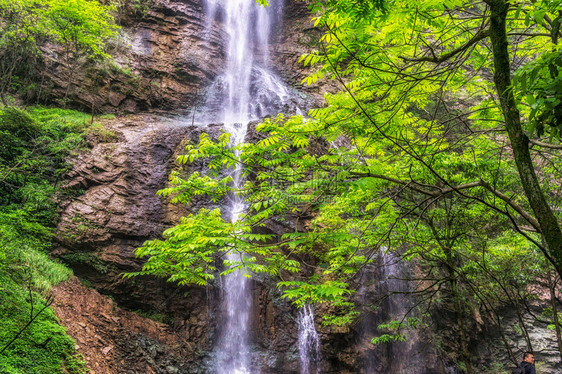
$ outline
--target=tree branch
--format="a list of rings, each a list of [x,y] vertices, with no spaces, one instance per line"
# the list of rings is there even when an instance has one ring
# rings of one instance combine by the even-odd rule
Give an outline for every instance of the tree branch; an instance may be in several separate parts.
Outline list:
[[[15,336],[0,350],[0,354],[1,354],[18,339],[21,335],[36,319],[39,315],[51,305],[54,300],[51,295],[47,299],[45,304],[42,309],[37,312],[38,313],[33,316],[32,316],[25,326],[21,328]]]
[[[529,141],[531,144],[546,148],[555,149],[561,149],[562,151],[562,144],[553,144],[547,143],[537,140],[530,139]]]
[[[524,210],[521,206],[517,204],[508,196],[494,188],[487,182],[481,180],[481,186],[498,197],[509,205],[513,209],[517,212],[529,222],[537,232],[541,232],[540,224],[531,214]]]
[[[412,58],[401,56],[404,61],[413,62],[429,62],[437,64],[440,64],[454,56],[466,50],[475,44],[489,36],[489,29],[485,29],[478,32],[468,41],[463,45],[448,52],[444,53],[437,57],[424,57]]]

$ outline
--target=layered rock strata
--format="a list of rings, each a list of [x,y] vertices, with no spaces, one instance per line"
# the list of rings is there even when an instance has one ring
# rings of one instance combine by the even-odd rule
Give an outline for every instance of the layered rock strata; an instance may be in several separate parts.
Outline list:
[[[97,113],[136,113],[146,111],[174,111],[185,112],[202,104],[205,94],[205,89],[224,69],[225,40],[227,36],[220,25],[209,32],[201,0],[153,0],[141,12],[126,1],[120,11],[120,22],[122,26],[118,37],[111,42],[110,51],[114,60],[98,63],[80,61],[70,71],[65,61],[63,50],[54,45],[47,45],[43,48],[45,57],[42,72],[42,87],[38,94],[41,100],[51,102],[63,101],[66,105]],[[289,84],[307,92],[318,98],[321,94],[318,86],[305,86],[300,83],[310,71],[299,62],[300,55],[309,51],[320,31],[310,24],[310,16],[303,2],[287,1],[280,24],[271,41],[273,69]]]
[[[204,131],[216,138],[223,131],[222,126],[212,125],[204,128],[182,125],[188,120],[141,115],[105,121],[106,131],[111,133],[109,140],[91,139],[92,149],[76,158],[67,185],[67,189],[76,191],[80,194],[63,204],[58,233],[59,246],[52,254],[69,264],[84,283],[113,298],[118,305],[150,317],[157,316],[167,322],[163,331],[169,331],[184,344],[200,353],[192,367],[198,367],[203,373],[213,360],[210,350],[218,333],[220,313],[218,302],[218,289],[214,284],[207,287],[179,287],[160,279],[141,277],[130,280],[122,278],[122,273],[140,271],[143,261],[135,257],[134,250],[146,240],[160,237],[164,229],[178,222],[180,216],[188,213],[188,208],[169,204],[156,195],[157,191],[166,186],[168,173],[174,166],[175,156],[183,150],[186,141],[197,142],[200,134]],[[298,355],[295,342],[297,337],[295,322],[296,311],[286,301],[281,301],[275,287],[266,280],[255,280],[252,285],[254,302],[253,312],[255,324],[251,331],[258,366],[271,373],[298,372]],[[198,201],[190,208],[195,212],[204,202]],[[203,168],[202,164],[189,167],[183,171],[188,173],[194,168]],[[194,360],[188,356],[182,356],[185,363]],[[92,304],[86,309],[96,309]]]

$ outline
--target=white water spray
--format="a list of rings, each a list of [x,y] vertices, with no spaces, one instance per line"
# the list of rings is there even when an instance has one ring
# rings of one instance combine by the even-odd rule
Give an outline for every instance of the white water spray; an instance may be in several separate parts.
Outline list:
[[[320,359],[320,340],[314,324],[314,316],[312,308],[310,305],[306,305],[299,311],[297,320],[298,328],[298,344],[300,363],[300,374],[314,374],[319,373],[318,366]]]
[[[219,29],[226,31],[228,41],[225,47],[225,69],[205,91],[205,103],[195,115],[196,123],[224,123],[230,131],[234,123],[240,123],[245,127],[248,122],[271,115],[295,113],[303,103],[302,94],[293,89],[288,88],[285,84],[270,68],[270,34],[279,27],[278,17],[282,12],[283,0],[270,0],[267,8],[257,5],[255,0],[204,0],[207,19],[204,34],[210,37],[213,33],[213,25],[220,21]]]

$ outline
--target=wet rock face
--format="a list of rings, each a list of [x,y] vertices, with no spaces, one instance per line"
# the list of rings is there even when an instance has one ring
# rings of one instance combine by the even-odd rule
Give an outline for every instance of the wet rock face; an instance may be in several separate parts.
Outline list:
[[[105,132],[89,135],[91,149],[73,160],[74,166],[67,183],[68,189],[76,191],[78,195],[63,204],[57,236],[60,246],[53,253],[72,267],[77,276],[103,294],[111,295],[115,302],[96,296],[83,302],[94,302],[83,313],[96,309],[96,303],[103,305],[99,309],[107,316],[106,303],[160,318],[167,323],[152,325],[149,321],[150,332],[136,330],[144,323],[139,319],[133,327],[118,324],[112,317],[101,315],[91,334],[86,328],[71,330],[71,335],[89,333],[82,344],[85,349],[105,349],[111,345],[113,350],[98,357],[121,357],[112,364],[113,372],[127,372],[130,362],[121,358],[138,356],[151,371],[166,373],[166,367],[178,368],[180,373],[212,372],[213,355],[212,351],[221,321],[220,288],[217,283],[207,287],[179,287],[164,280],[147,277],[123,279],[121,273],[141,270],[142,260],[134,257],[134,250],[148,240],[159,238],[165,229],[177,223],[180,217],[203,206],[217,207],[204,200],[197,201],[189,207],[173,205],[155,194],[165,187],[170,171],[177,166],[173,160],[183,151],[185,142],[197,143],[202,131],[216,139],[223,131],[222,125],[192,126],[189,119],[163,117],[152,115],[132,115],[105,121]],[[457,338],[453,315],[443,310],[435,311],[433,331],[419,331],[406,342],[375,346],[368,342],[380,333],[376,326],[391,319],[393,308],[409,306],[404,300],[388,300],[375,311],[369,306],[394,287],[378,265],[358,277],[356,301],[362,313],[360,320],[349,328],[321,327],[321,315],[328,310],[316,309],[316,324],[322,343],[322,358],[321,371],[325,373],[378,373],[403,372],[422,374],[447,372],[447,363],[457,362]],[[252,333],[254,365],[265,374],[299,373],[297,310],[279,295],[274,279],[259,277],[253,281],[253,320]],[[481,322],[481,326],[471,326],[474,357],[492,359],[476,363],[479,367],[489,369],[492,363],[505,364],[509,362],[497,331]],[[526,315],[526,325],[531,326],[537,355],[541,361],[541,372],[553,374],[558,372],[555,333]],[[505,311],[505,325],[509,326],[508,337],[513,348],[526,346],[524,340],[515,327],[517,320],[512,311]],[[269,221],[263,232],[281,234],[295,228],[288,216],[286,222]],[[426,339],[439,334],[447,348],[445,354],[434,349]],[[186,349],[177,351],[174,357],[161,353],[162,344],[180,345]],[[247,141],[257,141],[263,135],[255,132],[256,121],[250,125]],[[204,162],[182,167],[185,174],[204,169]],[[533,312],[539,316],[546,302],[542,301]],[[150,372],[145,367],[131,365],[138,373]],[[316,144],[312,152],[321,152],[326,144]],[[66,321],[72,321],[72,311],[66,310]],[[103,338],[103,344],[96,346],[96,334]]]
[[[223,131],[222,125],[192,126],[189,119],[163,117],[152,115],[132,115],[104,121],[105,131],[89,136],[91,149],[73,159],[74,167],[69,176],[67,188],[79,194],[63,204],[57,236],[60,244],[54,254],[72,267],[77,276],[103,294],[110,295],[120,307],[152,316],[161,316],[166,324],[159,327],[170,333],[165,340],[175,339],[190,349],[198,348],[198,357],[187,359],[183,350],[175,360],[156,352],[154,357],[150,356],[154,345],[149,335],[132,332],[129,344],[106,343],[122,350],[120,356],[135,355],[148,356],[146,363],[154,372],[164,372],[161,365],[184,368],[176,362],[191,362],[190,367],[210,373],[214,358],[212,350],[223,319],[219,283],[206,287],[179,287],[164,280],[147,277],[123,279],[122,273],[140,271],[143,261],[134,256],[134,250],[148,240],[160,238],[165,229],[177,223],[180,217],[204,207],[217,207],[201,198],[188,207],[170,204],[155,193],[166,186],[170,171],[178,167],[174,159],[183,152],[186,142],[197,143],[203,131],[216,139]],[[251,336],[254,364],[263,374],[299,373],[297,310],[282,298],[275,279],[259,276],[252,282],[253,302]],[[349,328],[321,327],[321,314],[329,311],[319,308],[316,314],[316,323],[322,340],[322,357],[321,372],[326,373],[384,373],[394,371],[413,361],[397,360],[396,349],[388,346],[376,348],[368,343],[376,333],[376,326],[386,320],[389,315],[362,310],[364,316],[360,323]],[[361,281],[364,287],[358,294],[357,304],[367,306],[382,292],[384,274],[374,271],[365,274]],[[286,222],[269,221],[263,231],[279,235],[295,227],[290,216]],[[423,370],[435,367],[436,357],[423,357],[412,373],[431,373]],[[182,167],[182,173],[188,174],[206,168],[202,160]],[[247,141],[258,141],[262,135],[255,132],[256,121],[250,124]],[[112,325],[110,321],[95,328],[111,337]],[[328,145],[318,144],[310,152],[320,152]],[[368,367],[367,356],[372,360]]]
[[[224,129],[221,125],[198,127],[190,126],[190,120],[178,118],[172,119],[150,115],[135,115],[105,121],[106,137],[90,136],[92,149],[76,158],[66,187],[82,193],[64,204],[57,235],[60,245],[54,254],[70,265],[77,275],[103,294],[111,295],[119,306],[145,314],[166,316],[167,328],[173,330],[173,336],[191,347],[198,347],[202,354],[193,364],[205,372],[213,362],[212,348],[215,338],[220,335],[221,307],[220,287],[216,283],[207,287],[178,287],[163,280],[147,277],[123,279],[121,273],[141,270],[142,260],[134,257],[134,252],[144,241],[159,238],[165,229],[177,223],[180,217],[203,206],[212,207],[208,201],[197,201],[189,207],[173,205],[155,194],[166,185],[170,171],[177,166],[173,160],[183,151],[185,142],[197,143],[202,131],[216,139]],[[274,279],[259,277],[253,281],[252,338],[255,364],[264,374],[299,373],[297,310],[282,298]],[[370,336],[360,338],[361,330],[325,328],[320,330],[323,356],[322,373],[358,373],[364,365],[361,358]],[[281,234],[291,229],[292,224],[289,216],[288,224],[271,220],[264,229],[269,233]],[[384,372],[389,366],[387,351],[376,352],[378,372]],[[205,169],[202,161],[183,167],[183,174]],[[257,141],[262,135],[254,131],[255,122],[250,124],[247,141]],[[379,275],[371,274],[366,287],[376,288]],[[317,326],[321,325],[322,310],[317,310]],[[163,363],[156,360],[151,370]],[[381,320],[368,321],[376,326]],[[326,145],[318,144],[319,152]],[[146,339],[138,338],[141,346]],[[123,350],[133,349],[126,345]]]
[[[71,79],[72,83],[68,92],[68,98],[71,105],[98,112],[119,112],[134,113],[154,108],[163,109],[188,109],[197,99],[197,91],[206,85],[220,67],[221,46],[214,39],[207,43],[203,40],[204,18],[200,1],[178,1],[157,0],[149,2],[150,6],[140,12],[127,2],[121,10],[119,21],[123,27],[120,34],[110,47],[110,52],[116,61],[107,63],[94,65],[86,63]],[[46,46],[45,50],[50,50],[51,58],[47,60],[44,73],[50,84],[50,95],[56,99],[67,95],[67,83],[69,79],[62,52],[53,46]]]
[[[99,113],[115,112],[120,113],[136,113],[149,110],[164,110],[187,111],[201,104],[204,97],[204,91],[224,69],[225,44],[228,38],[219,18],[210,33],[201,0],[153,0],[150,6],[140,12],[127,2],[121,11],[120,22],[123,27],[118,38],[111,43],[111,53],[115,60],[101,64],[93,64],[81,60],[79,68],[70,73],[65,62],[63,50],[53,45],[46,45],[43,49],[46,56],[42,73],[44,77],[44,86],[41,91],[47,101],[63,100],[68,105]],[[298,60],[301,54],[307,52],[318,31],[310,26],[310,15],[303,3],[287,0],[282,21],[271,42],[273,69],[291,85],[304,89],[310,93],[319,96],[319,87],[303,87],[301,80],[307,76],[307,71]]]
[[[159,216],[161,208],[159,198],[155,196],[155,192],[167,178],[168,171],[166,161],[170,159],[177,145],[186,134],[187,128],[173,127],[173,122],[164,119],[156,121],[151,116],[133,116],[125,120],[105,123],[106,130],[115,135],[107,141],[90,139],[92,147],[91,151],[81,155],[73,161],[74,167],[69,176],[67,187],[87,190],[84,194],[65,207],[63,219],[59,228],[63,230],[73,223],[84,221],[86,226],[90,223],[88,234],[76,239],[82,244],[95,243],[103,243],[113,233],[119,232],[124,237],[144,237],[157,234],[163,227]],[[63,236],[63,243],[71,243],[65,241]]]
[[[134,256],[134,250],[146,240],[160,237],[163,230],[171,225],[169,213],[156,192],[165,186],[176,149],[185,138],[198,137],[198,129],[180,126],[175,121],[143,115],[130,117],[123,121],[117,120],[106,123],[107,131],[115,135],[107,142],[96,142],[90,152],[83,154],[73,161],[75,165],[69,176],[67,187],[82,194],[64,204],[58,229],[58,239],[60,246],[54,254],[73,266],[77,274],[91,282],[98,290],[118,297],[121,304],[136,309],[144,306],[139,300],[148,300],[143,308],[161,309],[172,313],[185,307],[175,295],[184,292],[160,280],[141,282],[122,279],[121,273],[140,270],[141,261]],[[204,297],[204,291],[195,291],[196,297]]]
[[[535,364],[537,373],[546,374],[556,374],[562,372],[562,365],[555,330],[548,328],[549,321],[540,317],[544,311],[550,304],[548,289],[536,287],[537,300],[528,300],[529,309],[522,312],[522,320],[528,332],[536,360]],[[492,369],[494,365],[503,364],[505,368],[514,366],[507,352],[505,345],[496,326],[490,322],[486,322],[481,328],[474,340],[473,350],[477,365],[481,368]],[[520,362],[525,351],[529,350],[514,306],[510,306],[501,311],[502,323],[506,340],[510,347],[516,361]],[[535,317],[539,316],[540,321]]]
[[[316,94],[321,97],[322,93],[330,89],[331,82],[320,82],[310,86],[302,84],[302,80],[315,70],[311,67],[305,67],[299,60],[303,54],[310,53],[312,50],[319,49],[319,40],[322,34],[322,30],[314,26],[311,20],[311,14],[306,5],[306,2],[289,0],[285,0],[283,10],[283,20],[274,34],[278,36],[273,41],[271,55],[272,63],[274,70],[288,83],[294,86],[298,86],[300,90],[312,95]]]
[[[141,270],[143,260],[135,258],[134,251],[147,240],[161,237],[163,231],[178,221],[186,212],[179,207],[169,205],[155,193],[165,186],[176,156],[186,141],[196,142],[203,129],[183,124],[189,121],[144,115],[136,115],[120,119],[109,120],[104,123],[106,136],[102,138],[94,136],[89,139],[92,149],[76,158],[66,187],[80,194],[63,204],[57,235],[60,246],[52,253],[71,266],[77,276],[103,294],[110,295],[120,307],[139,312],[143,315],[162,319],[166,324],[155,325],[153,334],[127,330],[127,326],[118,325],[126,333],[123,339],[131,341],[119,342],[111,322],[98,324],[95,328],[115,341],[111,344],[122,357],[140,355],[145,369],[133,364],[131,373],[166,372],[165,366],[178,367],[181,373],[197,373],[185,362],[202,361],[198,355],[211,347],[213,336],[214,300],[212,288],[196,287],[179,287],[164,280],[148,277],[122,279],[122,273]],[[158,351],[166,348],[152,341],[163,335],[163,344],[184,348],[174,350],[175,358]],[[129,372],[126,359],[113,364],[111,373]],[[210,126],[204,130],[216,137],[223,129],[218,126]],[[104,304],[99,295],[83,302]],[[90,343],[86,342],[85,348],[90,349]],[[88,309],[96,309],[91,304]]]
[[[199,353],[196,359],[182,356],[185,350],[178,353],[180,362],[192,362],[191,368],[196,367],[206,373],[213,361],[212,348],[220,326],[221,311],[220,300],[220,288],[216,283],[206,287],[179,287],[160,279],[140,277],[131,280],[122,278],[122,273],[141,270],[143,260],[134,257],[134,250],[147,240],[159,238],[164,230],[178,222],[180,217],[204,205],[209,206],[208,202],[196,201],[190,208],[169,204],[155,193],[166,185],[169,172],[176,167],[175,157],[184,150],[185,142],[197,143],[200,135],[204,131],[216,139],[223,130],[222,125],[211,125],[203,128],[183,125],[187,120],[166,118],[149,115],[136,115],[105,121],[106,137],[93,136],[89,139],[92,149],[76,158],[66,187],[81,193],[63,204],[57,236],[60,246],[52,253],[71,266],[77,276],[103,294],[111,295],[117,305],[151,316],[161,316],[166,323],[162,328],[170,333],[165,340],[175,339],[190,349],[196,347]],[[252,329],[256,367],[262,367],[265,373],[298,373],[297,335],[295,320],[296,311],[288,302],[281,300],[273,282],[267,279],[256,279],[253,283],[253,318],[255,325]],[[145,357],[152,335],[140,335],[133,331],[129,334],[135,343],[128,344],[106,343],[120,349],[123,357],[137,349]],[[169,356],[158,354],[144,363],[155,372],[166,372],[159,369],[164,363],[175,362]],[[107,335],[111,335],[111,320],[94,328]],[[197,164],[183,167],[185,173],[204,168],[204,164]],[[103,303],[98,296],[88,302]],[[118,364],[114,364],[118,372],[123,372]],[[88,350],[91,343],[85,342],[85,346]]]

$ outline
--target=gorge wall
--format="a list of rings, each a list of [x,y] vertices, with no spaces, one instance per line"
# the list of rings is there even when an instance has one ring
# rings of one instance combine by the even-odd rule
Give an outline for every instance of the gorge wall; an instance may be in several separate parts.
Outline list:
[[[180,287],[155,278],[122,279],[122,273],[139,271],[143,261],[134,257],[134,250],[147,240],[157,238],[183,215],[209,202],[199,201],[190,207],[180,207],[156,196],[156,192],[167,185],[167,178],[186,142],[197,142],[201,133],[205,132],[216,138],[223,130],[223,125],[193,126],[185,114],[203,103],[204,91],[224,68],[225,34],[219,28],[206,39],[201,32],[205,27],[202,2],[194,0],[157,0],[141,11],[126,3],[119,18],[124,27],[120,42],[115,44],[116,63],[109,67],[91,66],[75,78],[69,99],[71,105],[102,113],[136,113],[103,120],[104,132],[89,137],[90,150],[74,158],[66,187],[75,194],[74,198],[61,202],[61,215],[57,236],[59,246],[52,254],[71,266],[81,283],[75,279],[55,289],[57,315],[77,340],[78,350],[84,354],[93,373],[209,373],[216,358],[211,350],[218,338],[219,291],[214,283],[207,287]],[[372,269],[362,276],[357,302],[363,306],[360,321],[348,328],[322,327],[317,312],[316,325],[320,337],[322,359],[318,373],[457,373],[453,336],[448,336],[447,347],[438,348],[431,331],[422,331],[412,341],[375,347],[368,342],[376,329],[403,300],[387,301],[380,310],[369,310],[368,306],[386,285],[384,271]],[[262,373],[299,373],[297,310],[281,297],[272,280],[259,277],[251,282],[254,322],[250,329],[254,358]],[[321,94],[318,86],[304,87],[299,82],[308,74],[297,61],[320,33],[310,25],[308,12],[303,2],[286,1],[282,25],[272,33],[271,58],[274,71],[288,84],[298,88],[314,106]],[[476,356],[493,357],[506,362],[494,332],[475,318],[472,350]],[[53,99],[65,97],[65,78],[59,57],[54,50],[43,71]],[[451,331],[454,318],[448,311],[437,311],[435,317],[443,331]],[[547,346],[553,342],[553,333],[537,325]],[[510,336],[513,346],[525,346],[514,328]],[[182,168],[185,174],[202,168],[203,162]],[[287,228],[272,222],[267,229],[279,233]],[[545,366],[542,373],[555,373],[556,367]],[[247,142],[257,136],[250,127]],[[507,324],[513,317],[506,313]]]
[[[146,240],[159,237],[164,229],[178,221],[180,216],[188,212],[185,208],[169,204],[156,196],[156,191],[166,185],[168,173],[174,164],[175,156],[182,151],[185,141],[196,142],[202,130],[217,138],[223,127],[219,125],[207,127],[182,126],[177,120],[149,115],[135,115],[105,121],[106,129],[116,135],[107,142],[92,138],[92,150],[77,158],[67,188],[77,190],[81,195],[64,204],[58,231],[59,247],[52,253],[69,264],[83,283],[108,296],[116,301],[104,301],[102,296],[75,283],[61,288],[60,310],[71,309],[80,314],[78,306],[69,306],[68,301],[83,300],[79,308],[106,316],[90,330],[94,336],[108,336],[113,318],[123,319],[132,317],[123,311],[113,315],[109,303],[167,323],[158,325],[149,319],[146,325],[154,327],[142,336],[164,352],[176,352],[179,358],[170,361],[169,355],[159,355],[160,361],[149,360],[135,366],[138,373],[143,373],[146,365],[157,372],[159,367],[170,362],[182,372],[189,373],[207,372],[214,359],[211,349],[217,338],[218,290],[213,284],[208,287],[178,287],[159,279],[137,278],[131,280],[121,278],[124,272],[139,271],[143,261],[134,257],[134,250]],[[273,280],[257,278],[252,281],[252,291],[254,323],[250,330],[258,363],[265,373],[297,373],[299,359],[297,345],[297,309],[281,299]],[[357,357],[350,342],[351,334],[326,330],[321,332],[325,345],[321,352],[332,361],[326,361],[322,372],[356,372]],[[152,356],[141,348],[115,343],[113,338],[97,347],[78,343],[87,357],[110,346],[114,347],[107,355],[97,354],[104,359],[139,355],[145,358]],[[66,314],[72,330],[75,325],[74,316]],[[194,165],[183,171],[188,173],[203,166]],[[117,372],[127,372],[118,363],[114,363]],[[137,316],[132,324],[138,327],[142,318]],[[95,304],[102,304],[100,308],[109,310],[100,312]],[[200,202],[191,208],[196,209],[205,202]],[[127,334],[140,334],[126,329]],[[81,293],[92,295],[90,300]],[[280,227],[269,227],[274,231]]]
[[[155,195],[157,190],[166,186],[168,172],[176,167],[174,159],[182,152],[186,141],[196,142],[202,130],[216,138],[222,131],[222,125],[204,127],[186,126],[176,119],[149,114],[141,114],[103,120],[104,126],[113,136],[90,138],[91,150],[76,158],[67,187],[79,195],[64,204],[58,233],[59,247],[53,254],[72,267],[80,280],[62,284],[55,291],[55,310],[95,373],[209,373],[213,362],[212,348],[216,340],[218,290],[213,284],[208,287],[178,287],[163,280],[146,278],[122,279],[121,273],[140,270],[142,263],[132,252],[146,240],[159,237],[164,229],[174,224],[189,209],[171,204]],[[371,305],[390,286],[377,265],[361,274],[356,300],[362,313],[358,321],[345,329],[323,327],[316,311],[316,325],[321,341],[321,373],[458,373],[451,363],[459,359],[453,316],[448,310],[435,311],[435,325],[421,330],[407,342],[374,347],[369,340],[380,333],[376,329],[403,300],[387,300],[376,310]],[[256,355],[263,373],[299,373],[297,310],[281,297],[272,280],[259,277],[252,282],[255,323],[250,327]],[[481,317],[475,317],[471,328],[472,352],[480,367],[489,369],[492,362],[510,363],[498,332]],[[526,314],[525,321],[533,330],[532,337],[543,360],[539,364],[542,373],[553,374],[558,372],[555,333]],[[524,336],[518,331],[516,314],[508,308],[503,316],[508,332],[509,342],[515,351],[525,348]],[[288,228],[272,223],[267,228],[272,232],[282,232]],[[203,163],[184,168],[185,174],[203,168]],[[538,299],[533,305],[533,312],[539,315],[543,304]],[[200,201],[189,207],[195,212],[205,201]],[[251,130],[248,141],[257,135]],[[503,373],[499,367],[492,373]]]
[[[76,283],[57,288],[59,317],[71,325],[71,333],[78,334],[79,348],[97,369],[103,372],[165,372],[169,366],[183,372],[208,372],[215,358],[210,350],[217,339],[218,288],[178,287],[158,279],[141,278],[126,280],[121,277],[124,272],[138,271],[143,263],[132,254],[145,240],[159,237],[164,229],[178,222],[185,209],[162,202],[155,192],[164,187],[175,159],[187,140],[195,143],[203,130],[216,138],[223,130],[222,125],[212,125],[204,128],[188,126],[192,119],[180,116],[202,103],[205,89],[224,67],[225,41],[228,37],[221,28],[214,28],[210,35],[204,35],[206,26],[201,1],[156,1],[140,15],[125,7],[120,21],[125,26],[122,38],[129,46],[116,46],[116,63],[105,77],[100,78],[99,65],[76,76],[69,98],[71,105],[105,112],[174,111],[179,117],[170,118],[149,114],[132,115],[104,121],[103,135],[89,138],[91,150],[77,157],[66,187],[77,192],[75,198],[61,203],[62,214],[58,229],[59,246],[52,254],[71,266],[83,283],[115,300],[96,312],[95,303],[102,303],[104,297]],[[266,372],[298,372],[296,312],[287,302],[281,302],[273,287],[255,279],[252,283],[254,325],[250,328],[253,341],[257,342],[255,358]],[[296,67],[298,59],[307,47],[301,40],[308,32],[317,33],[310,25],[304,4],[287,2],[287,6],[271,40],[274,71],[293,85],[299,86],[307,71]],[[126,325],[138,326],[140,317],[117,311],[117,305],[167,323],[158,325],[149,320],[143,333],[145,345],[117,343],[111,321],[128,321]],[[54,97],[66,95],[64,71],[55,53],[44,73],[51,86],[50,94]],[[68,308],[101,317],[84,330],[76,328]],[[137,340],[139,332],[125,328],[127,339]],[[311,101],[315,100],[317,88],[307,89]],[[89,295],[74,298],[73,293]],[[99,362],[111,361],[110,366]],[[76,298],[81,305],[73,304]]]
[[[66,105],[97,113],[136,113],[144,111],[166,111],[185,112],[197,105],[201,105],[204,99],[204,90],[224,68],[225,32],[220,30],[207,35],[203,31],[206,27],[202,0],[154,0],[143,2],[124,0],[119,9],[119,22],[122,26],[119,36],[111,46],[112,62],[94,63],[84,61],[73,77],[67,93],[68,77],[63,60],[63,51],[52,45],[45,46],[46,57],[42,71],[43,77],[39,93],[30,94],[29,102],[39,101],[56,102],[63,99]],[[271,41],[271,55],[275,72],[287,82],[318,98],[322,95],[318,86],[304,86],[300,83],[307,73],[298,60],[318,38],[319,31],[311,25],[305,3],[286,1],[281,21]],[[139,4],[145,4],[139,11]]]

